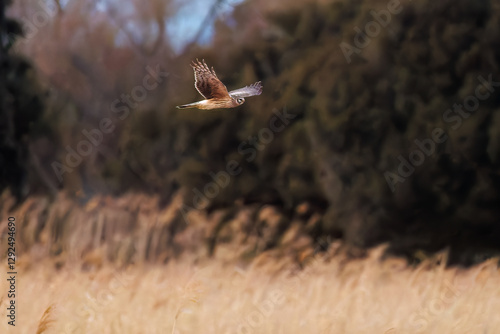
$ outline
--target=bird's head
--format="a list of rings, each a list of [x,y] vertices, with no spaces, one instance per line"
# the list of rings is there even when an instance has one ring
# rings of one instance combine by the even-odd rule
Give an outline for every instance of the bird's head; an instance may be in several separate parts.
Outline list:
[[[235,99],[237,104],[240,105],[242,105],[245,101],[245,99],[241,97],[242,98],[239,98]]]

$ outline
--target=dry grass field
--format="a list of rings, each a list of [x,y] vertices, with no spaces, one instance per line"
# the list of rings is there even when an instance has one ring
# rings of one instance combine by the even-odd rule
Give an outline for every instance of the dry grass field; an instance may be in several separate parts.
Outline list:
[[[97,197],[82,206],[62,194],[52,204],[42,198],[31,198],[15,208],[11,198],[3,193],[0,210],[3,217],[15,216],[17,224],[16,240],[17,264],[17,312],[16,327],[8,326],[6,316],[8,282],[3,277],[0,282],[1,333],[145,333],[242,333],[328,333],[497,333],[500,326],[500,273],[497,259],[492,259],[467,269],[445,266],[447,256],[444,252],[433,257],[420,256],[421,264],[410,266],[402,259],[384,256],[384,247],[373,249],[365,257],[353,256],[337,241],[330,243],[327,252],[315,252],[310,240],[301,229],[310,224],[293,221],[274,249],[265,251],[263,240],[275,238],[276,228],[281,217],[273,207],[242,207],[237,215],[220,225],[224,212],[215,212],[209,215],[193,211],[188,225],[176,217],[180,201],[179,196],[167,207],[159,209],[157,197],[131,195],[118,198]],[[209,255],[207,240],[217,240],[213,254]],[[0,234],[6,236],[7,219],[0,222]],[[260,234],[246,227],[254,225],[262,226]],[[4,256],[1,261],[8,264]]]
[[[3,319],[0,324],[1,333],[230,333],[435,333],[497,333],[500,326],[500,274],[497,260],[490,260],[469,269],[447,268],[442,264],[444,255],[424,261],[417,267],[408,267],[404,260],[392,258],[381,260],[381,248],[373,250],[365,259],[348,260],[344,255],[309,257],[302,269],[284,261],[280,262],[267,257],[265,253],[247,265],[225,262],[213,259],[202,262],[187,257],[160,265],[136,265],[114,270],[110,264],[84,272],[76,262],[57,270],[50,260],[34,263],[21,259],[18,269],[18,316],[15,330]],[[7,282],[2,278],[0,285],[1,292],[7,290]],[[0,307],[5,310],[7,300],[3,299]]]

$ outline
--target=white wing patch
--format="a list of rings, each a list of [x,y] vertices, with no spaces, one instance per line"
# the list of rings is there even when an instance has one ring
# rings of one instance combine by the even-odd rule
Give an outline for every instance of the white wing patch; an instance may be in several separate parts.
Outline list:
[[[247,97],[251,96],[260,95],[262,92],[263,87],[260,81],[251,85],[235,90],[229,92],[229,95],[233,98]]]

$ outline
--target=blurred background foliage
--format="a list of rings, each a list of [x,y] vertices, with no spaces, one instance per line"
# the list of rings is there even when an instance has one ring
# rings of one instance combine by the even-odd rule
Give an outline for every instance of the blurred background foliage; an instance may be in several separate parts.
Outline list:
[[[243,170],[211,200],[206,211],[234,207],[236,203],[276,206],[284,217],[292,217],[301,206],[307,218],[317,212],[321,217],[305,230],[313,239],[329,234],[359,248],[389,241],[393,251],[409,255],[419,249],[433,252],[449,246],[453,254],[497,254],[500,244],[500,154],[500,96],[496,90],[456,129],[442,118],[445,111],[474,93],[480,76],[500,82],[500,7],[496,1],[400,1],[401,11],[366,44],[347,59],[340,46],[343,42],[355,47],[356,27],[362,29],[374,19],[372,11],[386,10],[392,1],[374,0],[342,1],[247,1],[232,5],[231,12],[219,13],[225,1],[216,1],[206,16],[188,22],[195,32],[191,38],[186,32],[169,31],[169,22],[179,19],[180,4],[174,1],[102,1],[40,2],[28,0],[14,2],[7,14],[23,23],[26,36],[18,38],[19,26],[13,19],[2,19],[1,92],[1,189],[9,187],[21,199],[40,193],[54,196],[61,189],[84,203],[97,194],[120,195],[131,191],[160,195],[160,205],[168,205],[177,191],[184,190],[184,202],[192,206],[195,188],[201,191],[213,179],[209,174],[225,170],[228,162],[235,159]],[[214,111],[178,110],[174,106],[201,99],[194,87],[190,61],[204,58],[230,90],[261,80],[265,89],[261,96],[249,98],[239,109]],[[434,128],[442,128],[447,136],[413,173],[391,191],[385,172],[398,173],[400,155],[406,159],[418,148],[413,141],[431,138]],[[109,118],[114,128],[78,165],[62,175],[61,183],[54,171],[54,161],[65,164],[69,147],[76,150],[80,142],[87,139],[81,132],[98,129],[102,118]],[[240,150],[250,147],[249,138],[268,126],[274,114],[285,110],[296,117],[251,159]],[[146,91],[146,98],[133,100],[152,68],[169,74],[158,76],[158,87]],[[202,37],[208,26],[213,27],[212,37]]]

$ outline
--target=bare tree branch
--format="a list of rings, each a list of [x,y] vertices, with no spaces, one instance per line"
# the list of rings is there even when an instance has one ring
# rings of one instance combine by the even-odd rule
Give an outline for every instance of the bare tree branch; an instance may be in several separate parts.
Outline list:
[[[204,19],[200,25],[197,32],[195,36],[186,48],[186,49],[199,42],[203,33],[205,32],[206,28],[213,20],[216,14],[219,7],[224,4],[225,0],[216,0],[212,6],[206,17]]]

